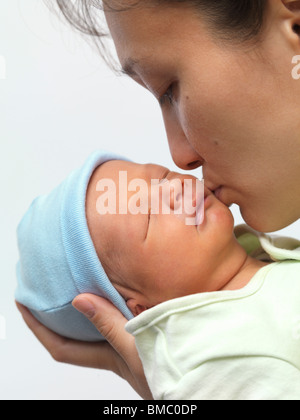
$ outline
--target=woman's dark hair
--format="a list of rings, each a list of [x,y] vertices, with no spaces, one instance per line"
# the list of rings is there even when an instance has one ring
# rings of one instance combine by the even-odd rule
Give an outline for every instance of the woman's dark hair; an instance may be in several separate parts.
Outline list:
[[[218,39],[229,42],[237,42],[241,44],[251,42],[253,43],[259,40],[264,28],[264,19],[267,6],[269,0],[145,0],[125,0],[54,0],[60,11],[69,23],[78,31],[90,37],[94,42],[107,64],[113,67],[110,54],[105,47],[103,40],[109,37],[109,33],[103,29],[103,25],[99,24],[99,10],[103,10],[103,4],[112,11],[120,12],[138,7],[172,6],[182,4],[193,8],[202,15]],[[53,0],[44,0],[49,7],[53,9]]]

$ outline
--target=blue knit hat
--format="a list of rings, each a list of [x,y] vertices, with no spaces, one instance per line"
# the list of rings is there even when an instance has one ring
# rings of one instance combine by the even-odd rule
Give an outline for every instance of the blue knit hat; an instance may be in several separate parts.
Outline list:
[[[95,169],[103,163],[110,160],[128,160],[120,156],[104,151],[97,151],[91,155],[81,168],[72,172],[66,180],[48,195],[42,196],[34,200],[18,227],[17,231],[20,259],[17,265],[17,272],[18,286],[16,292],[16,300],[26,306],[41,323],[62,336],[83,341],[99,341],[104,339],[91,322],[90,322],[72,306],[73,298],[82,293],[92,293],[109,299],[123,314],[129,320],[133,317],[124,300],[111,283],[100,262],[90,235],[87,223],[85,207],[88,183]]]

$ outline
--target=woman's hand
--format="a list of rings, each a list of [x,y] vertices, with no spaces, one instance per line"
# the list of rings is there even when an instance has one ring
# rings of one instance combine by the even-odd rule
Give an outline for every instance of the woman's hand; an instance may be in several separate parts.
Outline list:
[[[73,306],[87,317],[95,326],[102,335],[106,338],[107,342],[93,343],[88,343],[64,338],[56,334],[48,329],[36,320],[27,308],[16,302],[18,308],[22,315],[24,320],[29,328],[57,362],[66,363],[86,367],[109,370],[115,373],[127,381],[142,398],[147,400],[153,399],[145,377],[143,367],[137,352],[134,338],[128,333],[125,330],[126,319],[111,303],[104,299],[90,294],[79,295],[73,302]]]

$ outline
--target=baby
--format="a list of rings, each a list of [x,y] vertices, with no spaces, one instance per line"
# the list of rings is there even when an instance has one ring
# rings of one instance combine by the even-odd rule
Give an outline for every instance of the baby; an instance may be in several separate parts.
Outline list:
[[[171,172],[159,165],[139,165],[116,155],[101,151],[93,154],[81,168],[73,173],[49,195],[36,199],[18,227],[20,258],[17,269],[18,283],[16,299],[27,307],[46,326],[64,336],[81,340],[98,341],[102,338],[90,322],[72,307],[72,301],[79,293],[93,293],[110,299],[129,321],[125,329],[134,335],[149,385],[155,399],[299,399],[300,391],[300,315],[300,242],[287,238],[269,238],[243,226],[234,229],[234,219],[229,209],[205,187],[201,218],[196,211],[195,224],[186,224],[187,217],[179,217],[178,206],[183,209],[185,196],[172,189],[168,203],[170,212],[153,212],[148,196],[153,180],[159,180],[160,184],[170,181],[190,179],[194,177]],[[121,194],[120,172],[126,173],[127,181],[141,179],[150,187],[140,193],[140,205],[148,203],[149,211],[137,213],[118,211],[100,215],[100,204],[111,204],[108,192],[99,186],[99,180],[109,180],[115,186],[113,208],[128,209],[134,193]]]
[[[201,224],[187,225],[183,217],[178,217],[174,210],[186,197],[182,194],[170,194],[170,212],[154,214],[151,207],[145,214],[109,214],[99,217],[99,192],[97,186],[101,179],[111,179],[117,187],[114,195],[118,198],[115,208],[127,208],[135,192],[123,196],[119,190],[119,172],[127,172],[127,182],[140,178],[144,179],[149,187],[145,192],[148,196],[153,179],[159,179],[163,190],[165,181],[185,180],[193,177],[172,172],[158,165],[141,165],[127,161],[111,160],[97,168],[91,178],[87,192],[86,216],[89,229],[96,251],[104,269],[114,287],[126,301],[127,306],[134,316],[165,301],[188,295],[214,291],[240,289],[245,286],[257,271],[267,264],[250,257],[239,243],[233,233],[234,219],[229,209],[206,188],[204,192],[204,216]],[[150,202],[147,195],[143,201],[143,195],[140,202]],[[166,196],[162,193],[161,200],[166,200]],[[126,199],[125,205],[118,201]]]

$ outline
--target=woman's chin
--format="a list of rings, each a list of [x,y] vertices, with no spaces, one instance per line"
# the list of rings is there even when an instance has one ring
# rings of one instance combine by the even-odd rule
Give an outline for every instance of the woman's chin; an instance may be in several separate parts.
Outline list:
[[[256,210],[248,208],[245,211],[241,206],[240,211],[243,219],[248,226],[257,231],[263,233],[269,233],[277,231],[282,229],[287,225],[281,222],[276,221],[275,217],[270,217],[270,212],[268,211],[262,212],[261,208]]]

